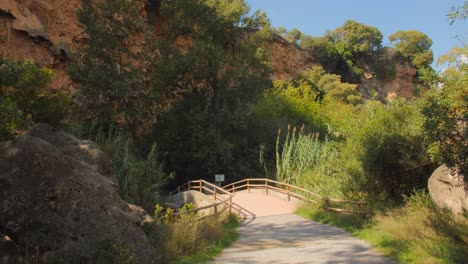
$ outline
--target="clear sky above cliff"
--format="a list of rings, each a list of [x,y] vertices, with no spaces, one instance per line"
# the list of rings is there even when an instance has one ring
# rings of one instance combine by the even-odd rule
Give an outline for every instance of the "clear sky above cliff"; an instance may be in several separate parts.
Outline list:
[[[332,30],[343,25],[346,20],[351,19],[369,25],[377,27],[384,36],[383,45],[388,44],[388,36],[400,30],[418,30],[428,35],[434,42],[432,48],[436,60],[438,56],[446,53],[453,47],[461,44],[460,40],[454,37],[459,36],[466,37],[468,33],[468,21],[458,21],[451,27],[447,15],[452,6],[459,6],[463,5],[463,0],[345,0],[247,0],[253,10],[259,9],[266,11],[272,22],[272,26],[277,27],[283,26],[289,30],[296,28],[309,35],[322,37],[327,29]]]

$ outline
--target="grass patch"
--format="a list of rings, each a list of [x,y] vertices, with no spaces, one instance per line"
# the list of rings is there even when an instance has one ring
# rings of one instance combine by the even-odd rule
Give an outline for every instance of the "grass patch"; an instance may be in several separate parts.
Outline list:
[[[450,264],[463,263],[468,259],[468,221],[466,216],[455,216],[451,212],[437,208],[432,202],[428,194],[422,191],[406,198],[406,203],[404,207],[391,210],[385,213],[381,213],[368,220],[358,216],[337,214],[325,211],[317,207],[311,206],[303,207],[297,210],[297,214],[309,219],[339,227],[350,232],[355,236],[368,242],[386,255],[391,257],[402,263],[419,263],[423,264],[440,263]]]
[[[156,250],[159,257],[158,262],[175,264],[182,263],[204,263],[212,260],[221,253],[224,248],[230,245],[237,239],[239,235],[236,229],[240,225],[237,216],[233,214],[226,215],[222,217],[210,217],[203,220],[197,220],[198,216],[195,214],[186,214],[177,219],[162,217],[155,222],[145,226],[145,231]]]
[[[307,219],[310,219],[322,223],[327,224],[341,228],[353,234],[360,231],[367,220],[361,215],[355,215],[339,214],[327,211],[317,206],[313,205],[306,205],[301,207],[296,210],[296,214],[297,214]]]
[[[187,256],[173,263],[184,264],[199,263],[203,263],[214,260],[216,256],[218,256],[225,248],[229,246],[238,239],[239,235],[237,229],[240,225],[238,219],[233,217],[229,217],[232,218],[223,224],[224,232],[224,236],[220,240],[216,241],[210,245],[209,245],[193,255]]]

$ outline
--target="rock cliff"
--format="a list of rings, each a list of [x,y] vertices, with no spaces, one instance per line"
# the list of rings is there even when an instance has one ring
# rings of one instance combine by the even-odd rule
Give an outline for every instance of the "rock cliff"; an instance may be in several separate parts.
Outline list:
[[[21,59],[25,58],[32,59],[41,66],[53,69],[57,75],[51,85],[51,89],[64,90],[73,93],[78,88],[73,83],[67,73],[67,68],[69,64],[70,56],[75,50],[86,43],[86,37],[82,28],[78,22],[77,12],[82,6],[82,0],[5,0],[0,2],[0,53],[7,58]],[[308,52],[278,36],[273,36],[268,48],[270,63],[272,71],[271,79],[276,80],[283,79],[288,80],[293,78],[298,74],[311,67],[318,64]],[[390,81],[373,78],[368,73],[362,80],[359,88],[366,98],[371,98],[373,91],[376,91],[380,98],[411,97],[415,96],[415,85],[414,77],[416,73],[414,67],[400,63],[396,67],[396,77]],[[158,21],[155,17],[149,17],[151,22]],[[160,1],[156,1],[155,8],[159,7]],[[158,13],[153,10],[153,15]]]
[[[5,0],[0,2],[0,53],[7,58],[18,59],[33,59],[38,65],[52,69],[56,72],[57,76],[51,84],[51,89],[73,90],[73,84],[66,72],[70,53],[85,42],[83,30],[79,25],[77,15],[77,11],[81,6],[81,0]]]
[[[417,96],[417,83],[415,78],[417,72],[414,66],[407,62],[393,60],[389,60],[394,63],[395,71],[394,76],[390,79],[376,78],[371,72],[364,72],[361,82],[358,86],[358,88],[365,98],[373,98],[375,93],[377,99],[386,99],[391,100],[397,98],[412,98]]]
[[[269,64],[272,70],[271,77],[272,80],[290,80],[292,79],[302,72],[318,64],[310,54],[306,51],[300,48],[296,45],[287,41],[283,38],[277,35],[273,35],[268,45],[269,55]]]

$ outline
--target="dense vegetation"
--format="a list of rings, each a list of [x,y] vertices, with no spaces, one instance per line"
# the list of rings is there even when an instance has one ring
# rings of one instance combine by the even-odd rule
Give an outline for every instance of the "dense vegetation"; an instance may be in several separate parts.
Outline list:
[[[296,29],[288,31],[285,28],[271,29],[276,33],[307,51],[322,65],[327,72],[341,75],[344,80],[348,82],[359,83],[364,72],[370,72],[379,79],[390,79],[394,78],[395,70],[395,65],[400,62],[406,62],[411,63],[414,67],[420,71],[425,71],[434,72],[430,66],[433,61],[433,54],[430,49],[432,45],[432,40],[425,34],[415,30],[403,31],[399,31],[389,36],[390,45],[386,47],[382,45],[383,36],[378,28],[363,24],[353,20],[348,20],[340,27],[333,30],[328,30],[324,36],[318,37],[309,36]]]
[[[63,93],[56,93],[49,91],[47,86],[55,74],[50,69],[40,68],[36,67],[33,61],[26,60],[22,61],[16,61],[0,58],[0,140],[11,139],[16,132],[26,130],[35,122],[47,122],[53,125],[59,125],[62,119],[64,119],[72,101]]]
[[[88,37],[88,44],[76,53],[69,68],[73,80],[80,85],[79,104],[73,104],[64,94],[50,92],[46,86],[53,76],[53,71],[36,67],[32,61],[0,60],[0,139],[6,140],[27,129],[35,122],[45,122],[64,127],[78,136],[96,141],[109,153],[118,176],[123,198],[151,210],[157,201],[155,193],[193,179],[211,179],[215,173],[224,173],[229,181],[250,177],[269,177],[297,184],[327,196],[368,200],[372,209],[385,209],[403,205],[415,190],[425,189],[428,177],[437,165],[445,163],[467,175],[468,64],[458,58],[468,55],[467,46],[457,48],[445,58],[451,66],[441,74],[432,70],[432,40],[419,31],[400,31],[390,36],[391,47],[382,47],[382,35],[377,28],[351,20],[322,37],[309,37],[297,30],[271,29],[265,13],[257,12],[252,15],[245,1],[210,0],[180,1],[161,1],[159,17],[162,21],[155,30],[142,15],[146,1],[102,0],[85,2],[79,16]],[[363,68],[369,66],[378,77],[392,79],[394,61],[402,59],[418,69],[419,82],[429,88],[420,97],[409,100],[379,101],[364,98],[357,88]],[[269,79],[268,52],[266,46],[272,34],[279,34],[311,53],[322,64],[299,74],[294,80],[273,82]],[[453,19],[466,18],[466,7],[452,14]],[[197,250],[191,248],[169,254],[182,256]],[[401,209],[404,216],[410,215],[409,209]],[[414,200],[409,199],[408,206],[414,206]],[[168,230],[175,227],[159,225]]]

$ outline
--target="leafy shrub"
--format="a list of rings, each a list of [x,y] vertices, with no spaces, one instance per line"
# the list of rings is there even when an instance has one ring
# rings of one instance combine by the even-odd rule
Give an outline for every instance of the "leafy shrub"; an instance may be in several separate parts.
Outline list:
[[[104,263],[125,264],[131,264],[135,263],[134,256],[134,250],[126,245],[124,245],[122,241],[118,240],[116,241],[110,240],[103,240],[98,242],[97,246],[93,255],[93,261],[96,263]]]
[[[19,108],[10,98],[6,98],[2,96],[0,99],[0,141],[2,141],[11,138],[16,130],[29,127],[31,123],[31,120],[24,116],[23,112]]]
[[[343,155],[347,157],[346,170],[355,184],[347,184],[351,189],[360,190],[370,195],[373,201],[383,201],[389,198],[394,201],[401,201],[401,195],[410,193],[413,188],[424,188],[433,167],[428,155],[422,129],[422,117],[418,113],[418,108],[416,104],[402,101],[394,101],[385,106],[375,102],[370,102],[366,105],[367,117],[363,115],[363,123],[348,139],[343,149]]]
[[[16,130],[26,129],[35,122],[46,122],[53,125],[59,125],[68,113],[71,108],[71,99],[63,93],[53,93],[49,91],[47,86],[55,75],[50,69],[36,67],[32,60],[16,61],[0,58],[0,118],[2,121],[0,124],[0,140],[11,138]]]
[[[328,73],[336,73],[337,71],[338,64],[342,63],[342,58],[338,52],[333,41],[330,36],[326,36],[315,38],[308,36],[303,36],[301,40],[300,45],[303,49],[307,50],[319,63]]]

